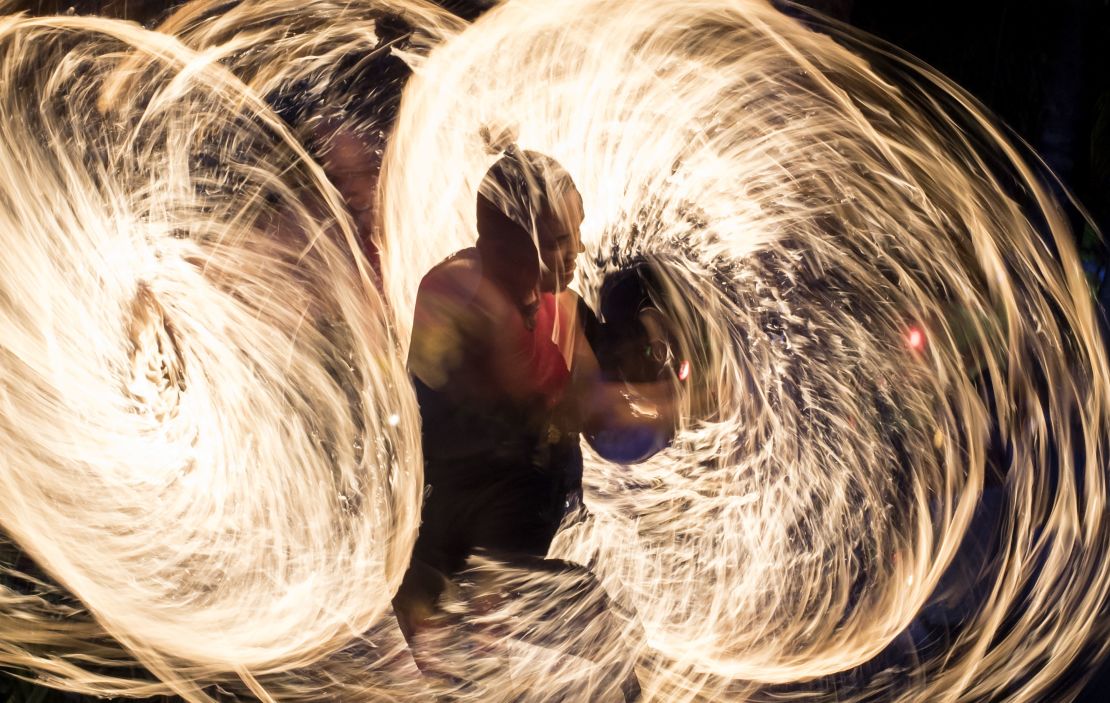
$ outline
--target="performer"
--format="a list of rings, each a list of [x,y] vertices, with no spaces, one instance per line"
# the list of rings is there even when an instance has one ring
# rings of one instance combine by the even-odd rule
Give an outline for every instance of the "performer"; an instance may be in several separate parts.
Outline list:
[[[569,504],[577,503],[581,488],[581,458],[577,435],[578,415],[571,390],[571,371],[581,336],[575,318],[577,297],[566,289],[581,249],[578,229],[582,220],[581,198],[565,170],[549,157],[510,148],[487,173],[478,194],[478,246],[455,253],[425,276],[418,292],[409,363],[422,415],[426,489],[423,519],[414,557],[448,577],[458,571],[475,550],[543,557]]]
[[[436,601],[473,554],[481,553],[509,563],[534,564],[540,569],[580,569],[545,557],[563,518],[580,507],[582,459],[578,432],[605,421],[673,423],[658,388],[656,411],[637,415],[620,392],[604,383],[579,319],[579,297],[569,289],[581,251],[582,198],[567,171],[550,156],[509,146],[484,177],[477,196],[477,245],[454,254],[427,273],[418,290],[408,364],[421,410],[426,488],[420,530],[409,571],[394,602],[402,627],[409,639],[436,614]]]

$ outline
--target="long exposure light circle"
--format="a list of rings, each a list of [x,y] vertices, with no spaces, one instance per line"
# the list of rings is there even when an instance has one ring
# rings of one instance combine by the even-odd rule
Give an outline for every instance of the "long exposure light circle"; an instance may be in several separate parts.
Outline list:
[[[684,396],[692,411],[674,445],[645,464],[625,468],[592,457],[585,476],[592,520],[565,532],[554,553],[592,567],[614,598],[642,624],[651,678],[659,695],[821,697],[803,683],[890,660],[908,629],[938,607],[937,586],[968,543],[987,538],[967,532],[982,494],[999,495],[997,559],[977,570],[950,647],[891,665],[920,672],[913,684],[887,690],[891,677],[875,674],[837,695],[843,700],[882,693],[891,700],[981,700],[989,691],[1031,701],[1103,630],[1095,615],[1110,582],[1098,553],[1108,536],[1102,518],[1107,370],[1091,304],[1066,227],[1049,195],[1007,140],[964,94],[924,67],[901,66],[905,81],[894,85],[848,49],[760,2],[518,2],[501,5],[432,56],[410,88],[389,161],[386,276],[389,296],[406,319],[421,274],[450,252],[473,243],[473,193],[491,159],[478,135],[483,128],[518,130],[520,146],[552,154],[568,167],[584,197],[586,258],[577,287],[594,304],[607,274],[646,262],[662,281],[654,302],[676,322],[696,379]],[[1036,666],[1044,673],[1016,686],[1013,671]],[[505,619],[524,631],[535,624],[519,609]],[[1013,179],[1030,195],[1022,206],[1007,195]],[[919,336],[907,349],[906,329],[913,323]]]
[[[348,643],[381,619],[405,569],[415,533],[421,485],[418,416],[381,298],[357,256],[349,221],[319,171],[263,103],[227,72],[167,37],[123,23],[73,18],[1,19],[0,227],[4,237],[0,306],[4,371],[0,471],[0,513],[5,533],[86,608],[87,615],[62,598],[43,598],[35,582],[9,568],[3,587],[5,664],[30,667],[73,689],[97,692],[157,692],[156,686],[105,680],[104,666],[138,660],[179,692],[202,699],[193,683],[236,671],[252,686],[254,673],[307,663]],[[109,648],[103,630],[128,647],[127,656]]]

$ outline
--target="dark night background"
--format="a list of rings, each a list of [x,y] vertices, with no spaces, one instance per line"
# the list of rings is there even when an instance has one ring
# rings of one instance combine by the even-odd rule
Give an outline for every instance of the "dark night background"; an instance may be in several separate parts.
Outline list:
[[[1110,231],[1110,0],[801,0],[806,5],[893,43],[943,72],[979,99],[1039,154],[1089,212],[1101,231]],[[18,5],[34,14],[78,13],[123,17],[151,27],[174,5],[159,0],[81,0],[77,2],[27,0]],[[1094,292],[1106,308],[1110,306],[1110,256],[1078,212],[1071,213],[1076,236]],[[15,688],[0,678],[0,701],[31,703],[80,699],[26,686]],[[1078,699],[1083,703],[1110,701],[1110,665],[1104,665]],[[479,0],[439,0],[439,4],[468,19],[475,19],[490,3]]]

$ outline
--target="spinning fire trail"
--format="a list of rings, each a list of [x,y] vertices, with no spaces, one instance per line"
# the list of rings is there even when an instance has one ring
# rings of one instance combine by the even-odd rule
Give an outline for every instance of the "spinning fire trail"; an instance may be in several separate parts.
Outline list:
[[[118,696],[175,692],[192,701],[212,700],[217,688],[267,700],[426,700],[438,693],[471,700],[605,700],[605,668],[634,667],[647,700],[1064,701],[1075,674],[1105,649],[1108,527],[1105,523],[1108,369],[1092,303],[1060,209],[1024,154],[955,85],[845,33],[819,34],[757,0],[511,0],[469,27],[420,1],[344,4],[308,1],[186,5],[157,32],[103,19],[0,17],[0,358],[0,523],[11,541],[0,587],[0,662],[61,689]],[[492,125],[566,165],[582,193],[586,213],[577,289],[597,310],[607,278],[638,265],[652,271],[652,296],[684,365],[683,421],[670,447],[631,467],[588,453],[584,480],[591,517],[559,534],[551,555],[588,566],[605,588],[581,588],[573,611],[553,615],[545,605],[580,584],[488,561],[476,564],[473,577],[515,597],[451,605],[461,628],[430,633],[417,646],[442,675],[419,675],[390,608],[418,528],[422,481],[418,411],[404,366],[417,284],[434,263],[474,241],[474,192],[491,161],[479,133]],[[414,68],[384,157],[375,237],[382,275],[362,255],[361,228],[306,147],[311,131],[288,127],[273,109],[275,94],[357,90],[329,70],[350,53],[382,50]],[[397,13],[416,29],[404,42],[382,41],[381,12]]]

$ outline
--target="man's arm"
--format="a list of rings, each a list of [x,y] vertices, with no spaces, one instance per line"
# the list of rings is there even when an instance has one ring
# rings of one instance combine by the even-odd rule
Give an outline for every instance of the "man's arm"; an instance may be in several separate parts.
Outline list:
[[[427,386],[434,389],[442,389],[447,382],[451,372],[462,363],[466,346],[473,335],[475,323],[474,299],[477,276],[465,262],[450,261],[435,268],[424,277],[418,290],[415,308],[408,362],[409,371]]]
[[[577,410],[583,432],[592,433],[604,428],[646,427],[659,432],[671,433],[677,424],[679,408],[677,383],[668,380],[646,383],[609,382],[604,379],[599,363],[583,329],[581,320],[577,318],[572,373],[572,391],[577,401]]]

